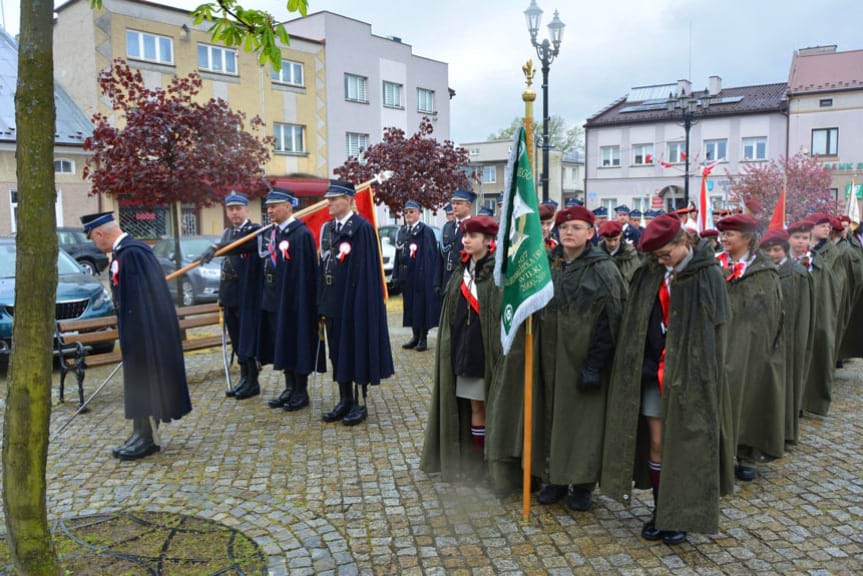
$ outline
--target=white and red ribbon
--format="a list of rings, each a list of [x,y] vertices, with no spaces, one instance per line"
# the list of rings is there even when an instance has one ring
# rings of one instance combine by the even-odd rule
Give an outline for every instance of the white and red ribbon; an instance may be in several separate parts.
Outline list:
[[[409,246],[410,254],[410,258],[415,259],[418,248],[418,245],[415,243],[411,243]]]
[[[119,261],[115,259],[111,264],[111,281],[114,286],[119,286],[119,277],[118,279],[119,271]]]
[[[338,260],[340,264],[344,262],[345,258],[350,254],[352,249],[350,244],[347,242],[342,242],[339,246]]]
[[[463,281],[461,285],[461,293],[468,303],[471,309],[478,315],[480,310],[478,298],[476,283],[474,282],[474,278],[469,269],[466,266],[463,275]]]
[[[291,259],[289,252],[289,240],[282,240],[279,244],[279,249],[281,253],[284,260],[290,261]]]

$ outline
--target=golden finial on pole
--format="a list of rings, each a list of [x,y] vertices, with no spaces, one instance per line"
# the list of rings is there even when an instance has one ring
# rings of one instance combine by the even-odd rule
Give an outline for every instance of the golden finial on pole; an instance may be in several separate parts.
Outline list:
[[[532,84],[536,71],[531,58],[521,67],[525,77],[526,88],[521,96],[525,104],[524,126],[525,130],[525,142],[527,149],[532,171],[535,175],[533,131],[533,104],[536,99],[537,94],[532,88]]]

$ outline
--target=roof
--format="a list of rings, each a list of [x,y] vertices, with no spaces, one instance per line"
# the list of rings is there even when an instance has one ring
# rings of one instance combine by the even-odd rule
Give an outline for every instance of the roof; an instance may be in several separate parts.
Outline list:
[[[0,28],[0,141],[16,141],[15,98],[18,67],[18,44],[6,31]],[[56,81],[54,86],[56,115],[56,125],[55,144],[83,146],[84,140],[92,134],[92,125],[87,117]]]
[[[788,83],[788,93],[794,94],[855,89],[863,90],[863,50],[811,53],[811,49],[804,51],[795,51],[792,61]]]
[[[719,102],[713,101],[709,107],[700,111],[699,117],[716,117],[785,111],[787,83],[769,84],[724,88],[718,93]],[[585,124],[586,128],[614,125],[677,121],[681,115],[679,111],[668,112],[667,107],[668,97],[636,101],[623,96],[587,120]],[[707,90],[693,92],[693,97],[700,98],[707,96]]]

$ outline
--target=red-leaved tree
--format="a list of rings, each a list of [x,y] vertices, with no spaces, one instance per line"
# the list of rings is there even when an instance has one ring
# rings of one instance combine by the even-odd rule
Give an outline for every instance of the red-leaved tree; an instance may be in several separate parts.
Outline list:
[[[123,59],[116,59],[111,68],[101,71],[99,82],[102,92],[111,102],[116,122],[99,112],[93,116],[93,136],[85,140],[84,149],[92,152],[83,173],[92,180],[91,194],[106,194],[115,198],[121,205],[170,206],[174,232],[176,266],[181,267],[179,202],[207,206],[218,202],[231,190],[241,190],[253,196],[262,195],[267,189],[263,171],[268,160],[272,137],[260,137],[245,130],[246,118],[242,112],[233,111],[223,99],[195,100],[203,83],[197,72],[185,77],[173,77],[167,88],[146,88],[140,71],[132,69]],[[256,116],[248,122],[253,131],[259,131],[265,124]],[[182,298],[178,279],[178,302]]]
[[[416,200],[425,207],[435,210],[447,202],[456,189],[469,187],[468,178],[459,168],[466,166],[469,159],[467,151],[447,140],[442,143],[431,137],[434,125],[424,116],[417,132],[409,138],[405,138],[405,131],[392,127],[385,129],[382,142],[372,145],[358,157],[349,158],[342,166],[334,169],[334,173],[340,178],[357,183],[367,181],[382,171],[389,170],[395,172],[391,179],[375,187],[375,201],[379,204],[383,203],[396,215],[400,215],[407,200]]]
[[[782,158],[763,163],[744,165],[742,173],[736,176],[729,175],[731,182],[731,200],[742,204],[748,200],[758,200],[764,208],[761,217],[765,224],[769,222],[781,189],[786,185],[786,221],[790,223],[801,219],[810,213],[824,211],[831,212],[835,210],[834,199],[830,196],[831,174],[815,158],[802,153],[789,158]]]

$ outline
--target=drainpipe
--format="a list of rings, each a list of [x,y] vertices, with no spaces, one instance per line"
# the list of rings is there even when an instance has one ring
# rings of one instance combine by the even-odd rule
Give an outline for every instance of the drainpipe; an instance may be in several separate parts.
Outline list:
[[[585,127],[585,135],[584,158],[584,181],[583,192],[584,196],[583,200],[585,208],[587,208],[587,198],[588,162],[588,134],[589,128]]]

